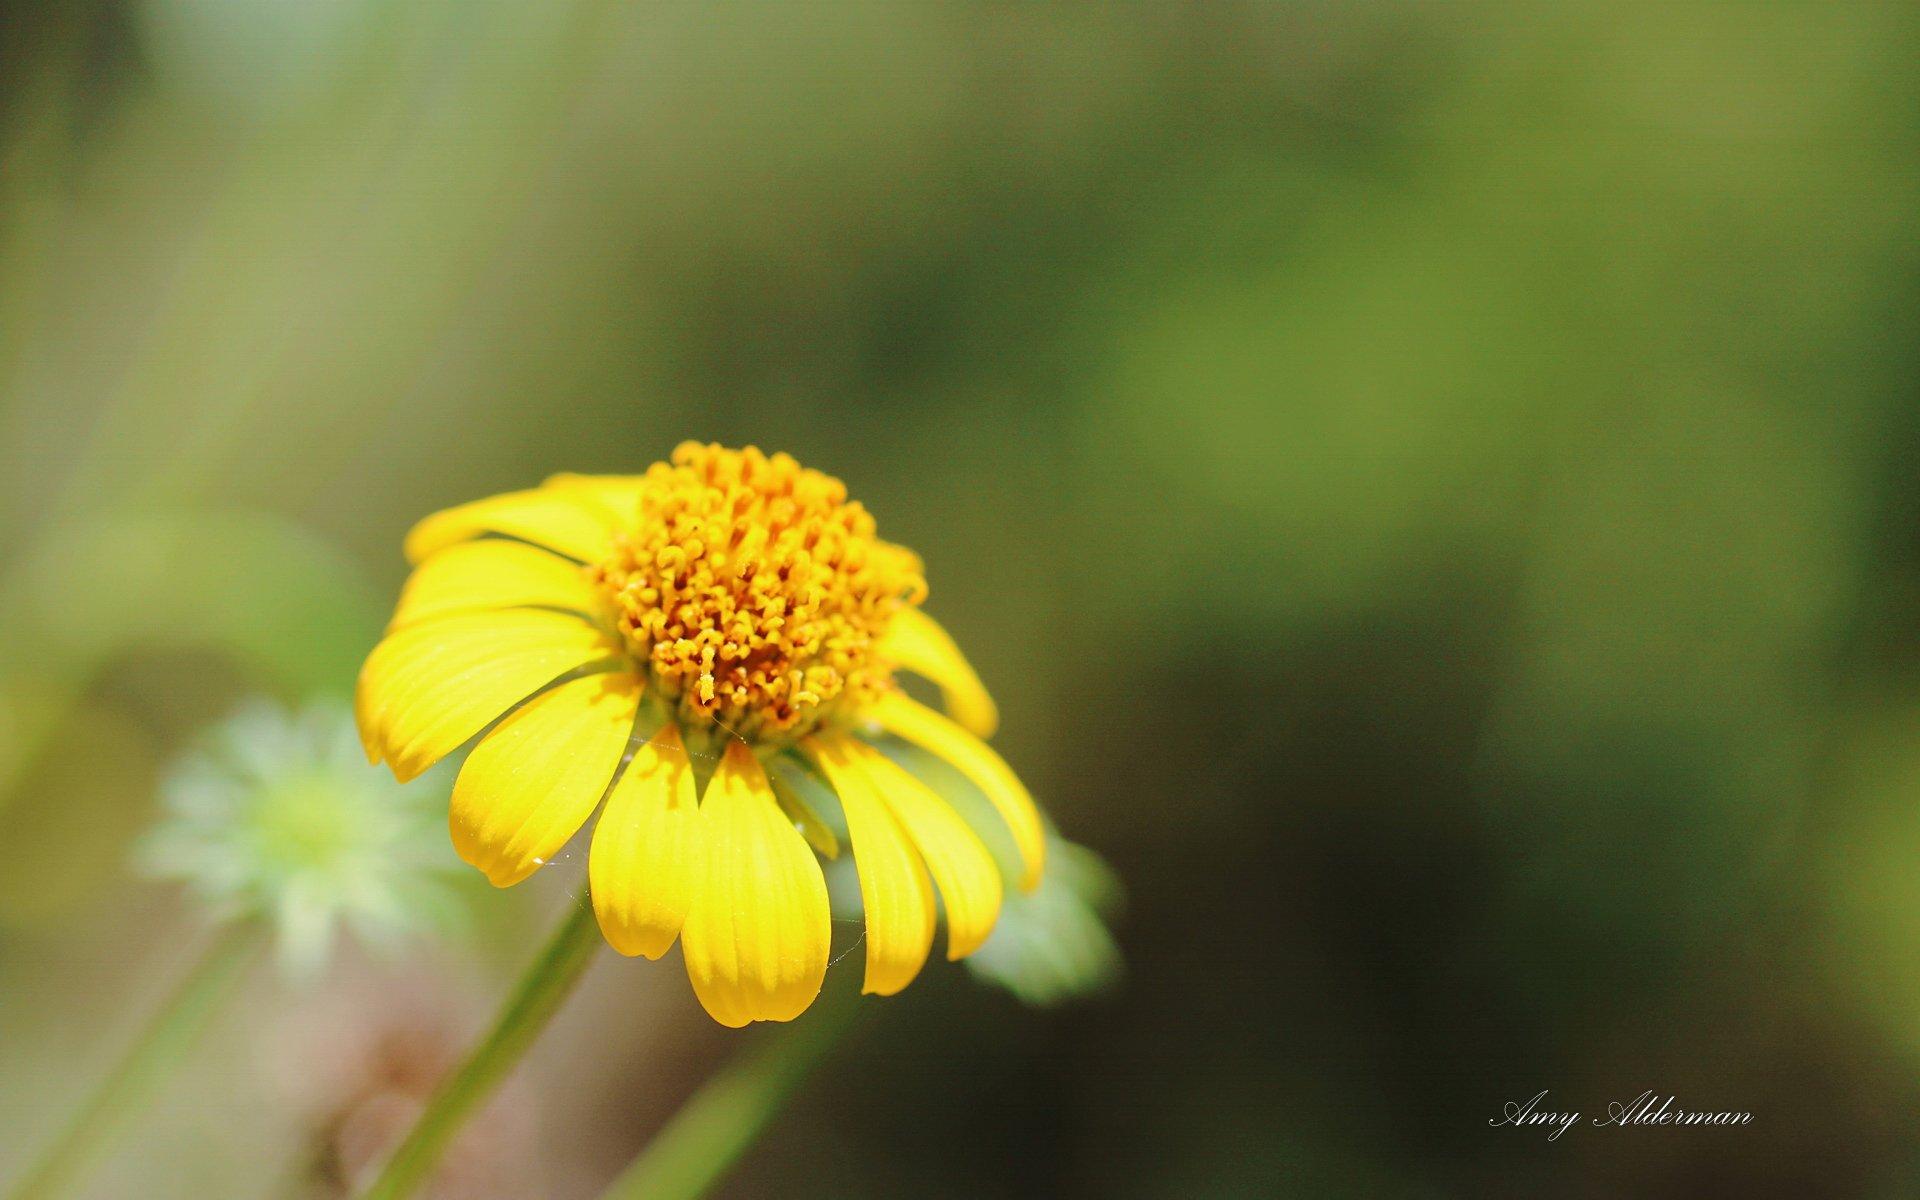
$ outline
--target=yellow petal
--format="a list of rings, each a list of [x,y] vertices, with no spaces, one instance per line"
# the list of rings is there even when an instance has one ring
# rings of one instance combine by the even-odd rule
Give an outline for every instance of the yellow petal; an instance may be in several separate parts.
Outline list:
[[[482,870],[493,885],[505,888],[525,878],[559,851],[584,823],[599,803],[630,736],[640,693],[638,679],[624,672],[610,672],[569,681],[531,700],[500,723],[470,754],[455,781],[449,819],[455,848],[463,859]]]
[[[777,800],[786,814],[814,850],[827,860],[837,860],[840,850],[838,838],[813,803],[822,793],[831,798],[831,790],[791,757],[783,756],[774,761],[769,780]]]
[[[540,548],[508,540],[489,539],[452,545],[433,554],[416,568],[403,589],[389,630],[457,612],[525,606],[544,606],[592,613],[601,605],[600,597],[579,565]]]
[[[648,744],[640,747],[612,792],[594,830],[589,857],[590,890],[601,929],[609,943],[622,954],[657,959],[673,944],[685,920],[696,879],[702,875],[704,846],[693,772],[676,723],[667,721]]]
[[[948,933],[948,958],[955,961],[972,953],[988,938],[997,920],[1003,897],[1000,870],[981,839],[958,813],[912,773],[868,745],[849,739],[859,766],[921,854],[939,892],[945,910]]]
[[[810,849],[778,807],[760,765],[742,743],[734,741],[710,782],[700,810],[707,851],[682,934],[683,955],[694,991],[709,1014],[722,1024],[737,1028],[755,1020],[789,1021],[805,1010],[819,992],[827,964],[832,929],[824,874]]]
[[[576,489],[590,495],[624,522],[637,522],[639,514],[639,498],[645,475],[590,475],[562,473],[550,477],[543,482],[543,487]]]
[[[1022,891],[1031,891],[1038,883],[1044,866],[1045,836],[1043,823],[1030,794],[1004,760],[987,745],[939,713],[896,691],[886,693],[863,713],[883,729],[917,745],[951,764],[985,794],[1012,832],[1023,861]]]
[[[608,635],[574,616],[536,610],[508,610],[448,616],[394,632],[377,646],[362,669],[356,693],[356,716],[371,759],[388,761],[399,779],[411,780],[513,706],[569,670],[621,652]]]
[[[919,855],[873,787],[868,774],[859,767],[858,752],[849,738],[831,736],[807,740],[801,748],[823,770],[838,795],[845,813],[866,917],[866,969],[863,993],[893,995],[910,983],[925,963],[933,942],[936,916],[931,884]]]
[[[978,676],[945,629],[917,607],[902,607],[894,616],[884,638],[880,651],[906,669],[924,677],[940,687],[945,705],[954,720],[978,738],[990,738],[998,726],[998,710]]]
[[[438,512],[417,523],[406,537],[404,548],[408,561],[418,563],[444,547],[488,534],[505,535],[545,547],[585,563],[605,559],[612,551],[612,537],[621,524],[619,517],[586,490],[565,488],[540,488],[497,495]]]

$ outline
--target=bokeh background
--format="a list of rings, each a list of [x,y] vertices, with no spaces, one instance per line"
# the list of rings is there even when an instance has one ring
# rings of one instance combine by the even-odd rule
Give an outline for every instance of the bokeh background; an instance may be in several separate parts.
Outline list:
[[[203,920],[179,893],[128,871],[161,765],[243,696],[344,691],[402,576],[399,537],[425,511],[564,471],[635,471],[689,437],[780,448],[837,475],[929,563],[933,610],[966,645],[1007,716],[1000,744],[1069,834],[1111,858],[1128,884],[1125,986],[1104,1001],[1038,1014],[942,965],[863,1025],[723,1187],[725,1196],[1912,1196],[1920,1187],[1920,20],[1907,4],[618,3],[366,0],[73,0],[0,6],[0,1175],[81,1096],[194,952]],[[513,892],[474,891],[471,935],[391,961],[352,956],[305,989],[261,971],[92,1186],[99,1197],[330,1196],[339,1155],[384,1136],[381,1103],[424,1086],[476,1029],[584,865],[575,857]],[[736,1045],[691,999],[675,956],[655,965],[606,957],[492,1112],[448,1196],[589,1197]],[[1487,1121],[1540,1089],[1587,1113],[1648,1090],[1756,1115],[1749,1129],[1577,1129],[1557,1141]]]

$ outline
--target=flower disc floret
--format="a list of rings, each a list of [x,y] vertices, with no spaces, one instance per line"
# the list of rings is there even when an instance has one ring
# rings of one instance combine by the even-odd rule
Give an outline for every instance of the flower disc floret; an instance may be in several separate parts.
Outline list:
[[[917,555],[877,538],[873,519],[836,478],[801,466],[788,455],[688,443],[644,475],[639,488],[637,523],[616,537],[614,553],[589,571],[612,601],[619,629],[655,693],[693,722],[713,723],[746,740],[796,741],[827,721],[837,710],[867,702],[887,685],[892,666],[876,648],[900,608],[919,604],[927,592]]]

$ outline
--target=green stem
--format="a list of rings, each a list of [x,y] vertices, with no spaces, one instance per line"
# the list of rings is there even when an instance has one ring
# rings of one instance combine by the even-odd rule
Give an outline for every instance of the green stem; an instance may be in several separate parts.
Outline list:
[[[111,1072],[101,1082],[9,1194],[9,1200],[52,1200],[79,1184],[93,1160],[184,1056],[244,971],[261,942],[259,926],[252,922],[237,922],[221,930]]]
[[[360,1200],[401,1200],[425,1182],[457,1131],[525,1054],[570,993],[603,943],[592,907],[584,889],[574,898],[569,916],[519,981],[492,1029],[434,1095],[413,1128]]]
[[[601,1200],[694,1200],[716,1183],[760,1135],[808,1073],[850,1027],[858,1004],[846,996],[827,1000],[796,1021],[761,1032],[759,1040],[702,1085],[602,1195]]]

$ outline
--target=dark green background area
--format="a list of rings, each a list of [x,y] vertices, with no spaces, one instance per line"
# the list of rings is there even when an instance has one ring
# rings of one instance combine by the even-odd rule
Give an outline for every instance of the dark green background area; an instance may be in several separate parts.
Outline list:
[[[1070,836],[1108,855],[1128,884],[1126,987],[1100,1003],[1034,1015],[942,963],[865,1025],[722,1190],[743,1196],[1911,1196],[1920,1183],[1920,9],[1897,4],[584,4],[124,0],[0,6],[0,823],[1,1175],[82,1091],[188,951],[195,914],[124,867],[161,763],[241,696],[345,689],[403,574],[399,538],[420,514],[560,471],[636,471],[688,437],[780,449],[840,477],[928,566],[933,611],[969,651],[1006,717],[998,743]],[[425,1042],[459,1044],[527,954],[577,858],[518,891],[477,895],[471,941],[398,964],[351,962],[311,996],[264,978],[101,1180],[102,1195],[243,1197],[315,1152],[339,1099],[286,1043],[359,1048],[417,993]],[[556,1200],[591,1196],[736,1040],[700,1016],[674,954],[658,965],[605,958],[503,1103],[497,1138]],[[1750,1128],[1513,1130],[1487,1120],[1541,1090],[1588,1115],[1652,1089],[1687,1107],[1752,1111]]]

